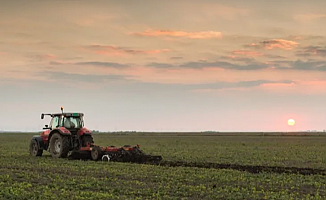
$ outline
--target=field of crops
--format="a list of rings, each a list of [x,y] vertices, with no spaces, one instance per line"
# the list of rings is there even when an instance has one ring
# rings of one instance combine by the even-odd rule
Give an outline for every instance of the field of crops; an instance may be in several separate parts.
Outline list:
[[[29,144],[32,134],[16,133],[2,133],[0,137],[0,199],[288,199],[326,199],[326,136],[240,136],[215,135],[206,136],[198,134],[179,136],[171,134],[130,134],[125,135],[107,134],[97,134],[93,136],[96,143],[103,146],[112,145],[139,144],[146,153],[164,156],[161,165],[98,162],[90,161],[62,159],[53,159],[48,152],[44,152],[42,157],[33,158],[29,156]]]

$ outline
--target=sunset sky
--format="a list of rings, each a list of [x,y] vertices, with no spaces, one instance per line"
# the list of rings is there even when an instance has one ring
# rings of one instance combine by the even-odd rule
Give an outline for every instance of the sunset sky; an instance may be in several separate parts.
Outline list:
[[[106,131],[130,130],[141,131],[276,131],[321,130],[326,128],[326,0],[276,0],[272,1],[252,0],[245,1],[239,0],[160,0],[117,1],[105,0],[30,0],[22,1],[0,0],[0,130],[38,131],[49,122],[49,118],[41,120],[40,113],[59,112],[62,105],[67,112],[72,111],[85,113],[86,126],[90,129]],[[292,117],[296,122],[295,126],[289,127],[286,121]]]

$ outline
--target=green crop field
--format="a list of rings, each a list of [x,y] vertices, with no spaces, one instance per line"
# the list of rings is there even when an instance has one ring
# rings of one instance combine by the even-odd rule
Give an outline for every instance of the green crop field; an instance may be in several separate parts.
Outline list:
[[[146,153],[163,156],[163,160],[160,165],[86,161],[82,160],[56,159],[52,158],[48,152],[44,152],[42,157],[29,157],[29,144],[32,134],[16,133],[2,133],[0,137],[0,199],[126,199],[287,199],[326,199],[326,136],[311,136],[263,136],[258,134],[246,135],[237,134],[232,136],[225,134],[216,135],[212,134],[127,134],[97,134],[93,136],[96,143],[103,146],[112,145],[118,146],[127,144],[134,145],[139,144]]]

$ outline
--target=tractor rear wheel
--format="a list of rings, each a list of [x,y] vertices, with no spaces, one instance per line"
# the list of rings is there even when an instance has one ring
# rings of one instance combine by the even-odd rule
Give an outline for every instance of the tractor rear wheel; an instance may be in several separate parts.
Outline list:
[[[40,149],[38,142],[34,139],[32,139],[30,143],[30,155],[33,156],[42,156],[43,152],[43,149]]]
[[[83,135],[81,138],[82,142],[82,146],[84,147],[87,146],[87,142],[90,146],[90,144],[94,143],[93,137],[90,135]]]
[[[70,137],[61,135],[58,133],[54,133],[51,138],[50,141],[50,152],[52,156],[52,157],[57,158],[66,158],[70,150],[70,143],[69,138]]]

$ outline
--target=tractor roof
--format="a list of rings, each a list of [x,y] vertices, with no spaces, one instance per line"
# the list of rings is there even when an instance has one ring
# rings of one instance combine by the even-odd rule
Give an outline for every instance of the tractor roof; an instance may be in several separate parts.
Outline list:
[[[41,115],[41,119],[43,119],[45,115],[48,115],[52,117],[57,116],[62,116],[62,115],[66,117],[82,117],[85,115],[82,113],[58,113],[48,114],[42,113]]]
[[[63,112],[63,106],[62,108],[61,106],[61,110],[62,112],[60,113],[52,113],[54,114],[48,113],[49,114],[42,113],[41,115],[41,119],[44,119],[44,116],[47,115],[52,116],[50,117],[58,116],[62,116],[62,115],[66,117],[83,117],[84,115],[83,113],[79,113],[77,112],[73,113],[67,112]]]
[[[77,116],[75,117],[80,116],[84,116],[84,114],[82,113],[55,113],[50,115],[55,116],[61,116],[62,115],[66,117],[71,116]]]

